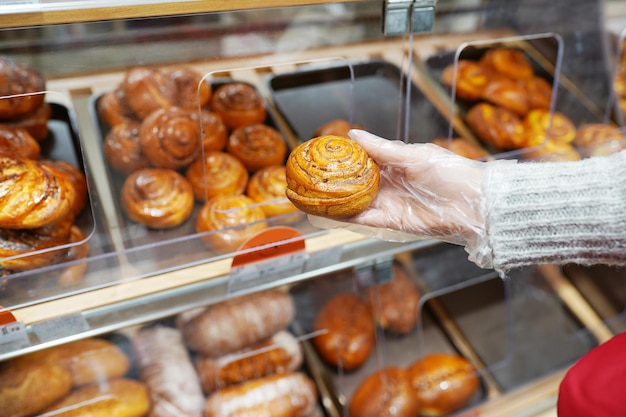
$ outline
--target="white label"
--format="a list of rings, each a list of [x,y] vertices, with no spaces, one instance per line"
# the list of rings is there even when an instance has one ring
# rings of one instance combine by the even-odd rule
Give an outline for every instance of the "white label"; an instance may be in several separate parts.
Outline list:
[[[254,262],[235,267],[231,271],[229,282],[229,292],[235,292],[247,288],[268,283],[283,278],[295,275],[302,272],[307,256],[305,251],[298,251],[286,255],[274,257],[270,259]]]
[[[90,329],[89,325],[84,317],[81,313],[77,313],[55,318],[34,324],[31,327],[33,331],[37,336],[41,343],[84,332]]]
[[[334,247],[312,253],[308,257],[305,270],[308,271],[313,271],[325,267],[338,264],[341,258],[342,252],[342,247]]]
[[[6,353],[25,348],[31,345],[26,328],[22,322],[17,321],[0,326],[0,353]]]
[[[0,0],[0,14],[10,14],[19,13],[36,12],[41,11],[41,5],[39,0]]]

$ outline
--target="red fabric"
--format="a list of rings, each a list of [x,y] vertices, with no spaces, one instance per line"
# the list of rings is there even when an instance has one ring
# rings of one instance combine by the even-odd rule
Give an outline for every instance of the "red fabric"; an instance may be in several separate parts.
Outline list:
[[[580,359],[566,374],[560,385],[557,407],[558,417],[621,417],[626,416],[626,333],[621,333],[603,344],[593,349]]]

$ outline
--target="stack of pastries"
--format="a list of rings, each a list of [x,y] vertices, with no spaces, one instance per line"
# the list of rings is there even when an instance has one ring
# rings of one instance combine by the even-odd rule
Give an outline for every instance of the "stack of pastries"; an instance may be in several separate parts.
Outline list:
[[[445,67],[441,77],[442,84],[454,89],[455,97],[469,103],[470,107],[465,116],[466,122],[480,140],[497,151],[506,151],[527,148],[537,148],[548,143],[545,150],[535,152],[560,154],[565,159],[580,159],[572,145],[576,133],[576,126],[568,117],[555,110],[551,116],[551,107],[553,92],[552,85],[539,75],[535,74],[532,64],[523,51],[513,48],[499,47],[489,49],[477,60],[462,59]]]
[[[120,204],[128,218],[151,229],[167,229],[177,227],[188,221],[195,221],[196,232],[202,233],[205,241],[210,247],[220,251],[235,251],[248,237],[266,227],[268,218],[298,211],[285,197],[286,182],[284,168],[287,151],[286,142],[279,131],[267,123],[267,110],[264,99],[251,84],[233,81],[210,84],[193,68],[178,66],[160,69],[141,67],[131,68],[126,73],[122,82],[112,91],[105,93],[98,102],[97,109],[100,120],[109,127],[103,143],[106,162],[121,179]]]

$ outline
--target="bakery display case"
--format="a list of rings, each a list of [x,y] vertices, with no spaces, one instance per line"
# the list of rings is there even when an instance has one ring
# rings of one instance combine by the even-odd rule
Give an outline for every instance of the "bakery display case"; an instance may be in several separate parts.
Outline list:
[[[566,369],[585,353],[623,329],[624,271],[619,268],[538,265],[510,272],[506,277],[474,266],[460,246],[430,240],[384,241],[340,229],[318,229],[284,196],[286,160],[291,150],[327,133],[343,136],[349,127],[361,127],[383,137],[414,143],[433,142],[475,160],[514,159],[521,161],[576,160],[623,149],[623,122],[618,99],[622,34],[609,31],[605,23],[621,13],[611,2],[462,0],[230,3],[133,1],[123,5],[40,1],[0,7],[0,68],[8,81],[0,81],[0,141],[3,163],[0,270],[0,415],[114,415],[235,415],[249,405],[257,414],[332,417],[382,415],[393,405],[407,415],[553,416],[558,383]],[[55,382],[39,397],[41,379]],[[6,388],[18,380],[19,390]]]

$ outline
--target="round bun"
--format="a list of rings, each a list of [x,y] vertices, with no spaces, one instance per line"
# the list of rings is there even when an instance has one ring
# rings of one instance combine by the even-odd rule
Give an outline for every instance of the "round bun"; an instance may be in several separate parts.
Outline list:
[[[131,220],[151,228],[161,229],[175,227],[184,222],[191,214],[194,204],[194,197],[192,188],[187,179],[177,172],[166,168],[146,168],[132,173],[127,177],[122,186],[121,193],[121,204],[124,211]]]
[[[419,415],[420,407],[419,400],[412,386],[408,372],[404,368],[394,367],[387,367],[379,370],[365,378],[357,388],[354,393],[349,405],[349,416],[354,417],[415,417]]]
[[[255,124],[242,127],[236,129],[229,135],[226,147],[227,151],[238,158],[246,167],[249,171],[253,172],[259,169],[267,166],[283,164],[287,153],[287,149],[285,141],[281,134],[275,129],[269,126],[261,124]]]
[[[175,67],[161,69],[162,74],[173,81],[176,89],[175,94],[175,99],[174,104],[177,106],[187,110],[196,111],[208,104],[212,93],[212,86],[204,80],[202,75],[193,69],[185,66],[177,66]]]
[[[18,156],[18,157],[30,159],[34,160],[38,159],[41,151],[41,147],[39,143],[27,130],[15,127],[0,124],[0,152]]]
[[[254,87],[246,83],[238,82],[233,82],[221,86],[217,88],[211,98],[210,105],[211,111],[218,113],[222,118],[229,129],[234,129],[238,127],[264,123],[267,115],[265,104],[263,99]]]
[[[548,140],[564,144],[573,142],[576,136],[576,128],[572,121],[563,114],[559,112],[554,112],[552,116],[549,110],[541,109],[534,109],[529,112],[523,120],[524,128],[527,138],[525,147],[537,146]]]
[[[466,122],[479,138],[487,144],[499,150],[509,150],[518,149],[525,146],[527,139],[525,133],[524,126],[520,118],[514,113],[503,108],[497,107],[487,103],[479,103],[471,107],[466,116]]]
[[[291,153],[287,161],[286,168],[287,186],[286,195],[296,207],[305,213],[334,218],[342,218],[354,216],[367,208],[376,196],[380,180],[380,171],[374,161],[358,143],[349,139],[333,135],[314,138],[297,146]]]
[[[0,99],[0,119],[10,119],[23,116],[33,112],[44,102],[46,83],[44,78],[38,71],[27,65],[18,63],[7,57],[0,57],[0,97],[13,96],[10,98],[4,98]]]
[[[197,217],[196,229],[198,233],[213,232],[203,236],[203,240],[211,247],[223,251],[233,251],[238,249],[248,238],[267,227],[264,211],[247,196],[239,194],[240,195],[218,195],[207,201],[202,207]]]
[[[154,112],[142,122],[139,134],[140,142],[144,154],[153,166],[158,167],[176,169],[184,168],[191,164],[196,157],[200,153],[201,145],[200,126],[197,119],[193,117],[191,112],[175,107],[161,108]]]
[[[247,186],[246,194],[254,201],[260,204],[267,217],[272,217],[297,212],[297,208],[287,199],[285,194],[287,186],[286,177],[286,168],[282,165],[273,165],[261,169],[254,174],[250,179]]]
[[[160,71],[143,67],[136,67],[128,70],[121,85],[122,90],[127,103],[133,112],[139,119],[143,119],[158,109],[170,107],[176,105],[177,91],[177,87],[175,82],[172,78]]]
[[[542,109],[549,110],[551,105],[553,88],[551,84],[543,78],[538,76],[534,76],[521,82],[521,83],[526,90],[528,95],[528,104],[530,109]]]
[[[128,103],[122,89],[118,88],[117,89],[104,93],[97,103],[97,109],[98,115],[103,122],[110,127],[116,126],[118,124],[138,121],[138,120]]]
[[[413,363],[408,369],[413,386],[416,391],[422,407],[422,414],[430,416],[444,416],[460,409],[467,405],[479,388],[479,380],[475,368],[464,358],[456,355],[441,353],[427,355]]]
[[[143,151],[140,140],[140,133],[141,123],[134,121],[120,123],[112,127],[105,136],[103,148],[106,161],[114,170],[126,175],[137,170],[149,167],[150,163]]]
[[[199,119],[203,149],[205,152],[214,151],[220,151],[225,148],[228,135],[228,131],[221,117],[217,113],[203,110],[199,114]],[[198,116],[197,112],[192,115],[197,118]]]
[[[441,82],[449,88],[455,88],[455,96],[460,99],[472,101],[476,101],[482,97],[483,93],[491,78],[489,73],[483,66],[476,62],[468,60],[459,60],[455,69],[454,64],[450,64],[442,71]]]
[[[493,105],[501,107],[511,111],[520,116],[524,116],[529,110],[528,92],[517,83],[509,79],[503,78],[498,78],[489,82],[484,91],[482,97],[486,101],[492,103]]]
[[[523,80],[531,78],[535,73],[530,62],[524,53],[519,50],[511,48],[494,48],[488,50],[481,59],[480,63],[486,67],[491,69],[500,74],[514,80]]]
[[[45,159],[47,160],[40,160],[40,163],[55,168],[60,175],[64,175],[72,186],[74,190],[72,203],[70,207],[70,211],[69,215],[74,217],[79,215],[85,207],[88,199],[88,189],[87,180],[84,173],[77,167],[67,161]]]
[[[347,138],[350,129],[360,129],[361,127],[355,124],[351,125],[347,120],[343,119],[336,119],[326,123],[318,128],[314,133],[314,137],[331,135],[342,136]]]
[[[194,194],[197,200],[204,202],[213,197],[219,195],[243,194],[248,182],[249,175],[245,167],[236,157],[224,152],[215,151],[211,151],[204,154],[204,156],[195,160],[189,167],[186,172],[186,177],[192,186]]]
[[[323,305],[317,314],[313,326],[313,331],[321,333],[312,339],[313,344],[322,358],[330,364],[347,371],[353,370],[361,366],[367,360],[373,349],[375,341],[375,326],[369,305],[355,294],[349,293],[335,295]]]

